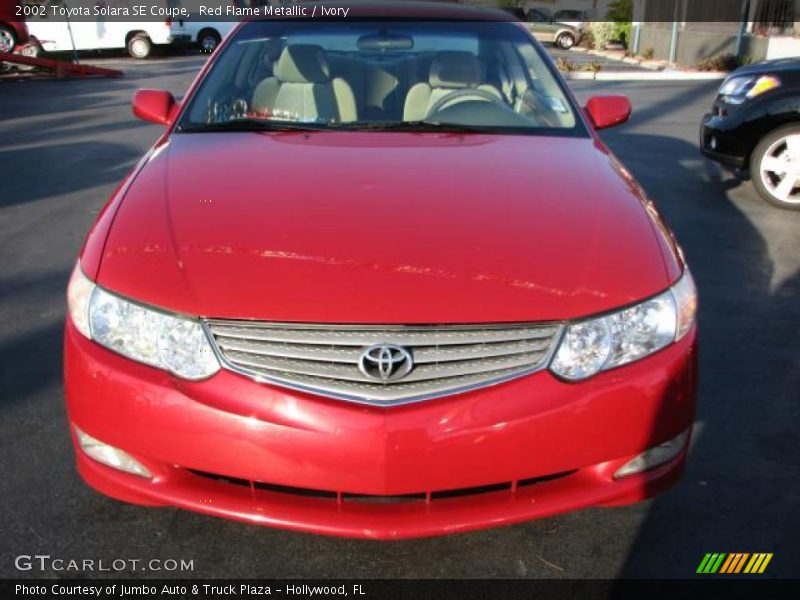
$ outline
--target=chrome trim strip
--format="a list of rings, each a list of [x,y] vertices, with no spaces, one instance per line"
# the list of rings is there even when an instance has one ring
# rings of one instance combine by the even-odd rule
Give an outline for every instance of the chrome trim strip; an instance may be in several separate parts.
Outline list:
[[[385,342],[387,332],[397,333],[392,339],[392,343],[407,346],[440,346],[517,341],[535,339],[551,339],[557,332],[556,326],[549,324],[533,327],[529,323],[518,324],[519,330],[513,332],[509,327],[476,325],[470,328],[462,326],[446,326],[447,332],[441,329],[430,331],[434,326],[425,327],[413,326],[359,326],[325,327],[317,325],[301,326],[291,324],[285,327],[281,324],[270,325],[259,322],[251,324],[243,323],[239,326],[231,326],[229,321],[209,319],[209,325],[214,326],[221,337],[254,340],[279,343],[353,346],[361,348]],[[290,331],[298,331],[297,336],[290,335]],[[248,331],[231,331],[237,329],[247,329]],[[442,334],[434,337],[435,332]]]

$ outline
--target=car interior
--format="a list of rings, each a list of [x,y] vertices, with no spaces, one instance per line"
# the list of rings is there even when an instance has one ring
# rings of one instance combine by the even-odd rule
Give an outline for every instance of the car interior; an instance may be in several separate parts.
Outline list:
[[[529,40],[475,35],[416,36],[402,31],[392,32],[377,26],[339,35],[319,36],[312,33],[247,37],[232,42],[214,66],[188,115],[192,123],[214,123],[247,118],[325,124],[418,122],[432,119],[478,126],[568,128],[575,125],[574,115],[558,84]]]

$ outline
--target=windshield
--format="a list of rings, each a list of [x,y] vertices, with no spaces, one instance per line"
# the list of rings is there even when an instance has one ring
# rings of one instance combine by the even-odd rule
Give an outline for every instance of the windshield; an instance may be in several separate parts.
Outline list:
[[[184,112],[178,126],[179,131],[235,130],[264,128],[401,130],[450,129],[461,131],[586,134],[570,103],[543,56],[526,31],[511,22],[369,22],[256,21],[245,23],[218,56]]]

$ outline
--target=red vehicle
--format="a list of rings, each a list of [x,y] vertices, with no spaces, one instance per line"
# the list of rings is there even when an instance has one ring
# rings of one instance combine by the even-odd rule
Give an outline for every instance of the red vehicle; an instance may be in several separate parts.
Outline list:
[[[91,230],[70,283],[65,343],[65,396],[79,471],[90,486],[117,499],[144,505],[169,505],[258,524],[326,534],[373,538],[399,538],[442,534],[512,523],[585,507],[633,503],[665,489],[677,480],[684,464],[695,408],[697,377],[694,284],[675,241],[642,191],[600,140],[595,131],[627,120],[631,106],[624,97],[594,97],[582,111],[536,40],[506,13],[453,5],[380,3],[347,20],[283,18],[245,22],[227,37],[179,105],[167,91],[141,90],[134,96],[134,113],[167,129],[114,194]]]
[[[19,4],[19,0],[0,0],[0,53],[10,53],[15,51],[18,47],[27,43],[29,38],[28,30],[23,17],[17,16]]]

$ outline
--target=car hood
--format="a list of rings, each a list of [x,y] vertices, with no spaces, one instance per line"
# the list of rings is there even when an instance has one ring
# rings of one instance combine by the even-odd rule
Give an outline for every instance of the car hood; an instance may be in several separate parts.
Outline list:
[[[574,318],[628,304],[666,289],[680,272],[668,235],[630,178],[600,143],[590,138],[365,132],[253,133],[175,134],[154,152],[134,180],[118,210],[106,242],[97,283],[126,296],[174,311],[209,317],[340,323],[439,323],[502,322]]]
[[[773,73],[790,72],[795,73],[800,71],[800,59],[796,58],[780,58],[761,62],[739,68],[729,74],[726,80],[735,77],[746,75],[757,75],[769,73]]]

